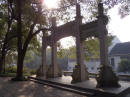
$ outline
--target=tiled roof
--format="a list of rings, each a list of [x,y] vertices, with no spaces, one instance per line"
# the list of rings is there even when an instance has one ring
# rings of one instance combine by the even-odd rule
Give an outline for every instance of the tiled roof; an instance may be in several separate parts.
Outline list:
[[[122,43],[119,43],[114,46],[110,52],[109,55],[126,55],[130,54],[130,42],[126,42]]]

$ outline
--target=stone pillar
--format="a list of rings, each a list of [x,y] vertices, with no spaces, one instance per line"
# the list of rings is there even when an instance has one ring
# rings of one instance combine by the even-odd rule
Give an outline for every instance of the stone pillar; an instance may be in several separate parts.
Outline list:
[[[118,79],[110,66],[108,60],[108,49],[107,36],[108,32],[107,31],[106,25],[108,21],[107,15],[106,17],[103,13],[103,4],[101,3],[99,3],[98,10],[99,10],[98,23],[98,31],[99,35],[100,47],[100,67],[99,76],[97,78],[97,87],[117,87],[119,86],[118,81]]]
[[[45,32],[43,32],[42,43],[42,64],[38,70],[37,73],[37,77],[41,77],[45,79],[46,79],[47,66],[46,63],[46,50],[47,46],[46,41]]]
[[[51,54],[52,52],[51,57],[51,64],[48,70],[47,77],[50,78],[61,77],[62,75],[61,69],[59,67],[57,63],[57,42],[55,40],[56,36],[55,38],[56,34],[55,36],[56,30],[56,19],[54,16],[52,19],[52,31],[51,44],[51,48],[52,50]]]
[[[55,78],[56,77],[60,77],[62,75],[60,74],[59,76],[59,69],[60,69],[57,62],[57,43],[54,43],[53,41],[52,48],[52,56],[51,57],[52,63],[51,63],[53,67],[53,77]],[[61,71],[60,70],[60,72],[61,72]]]
[[[77,64],[74,70],[73,69],[72,79],[73,77],[72,83],[80,82],[83,81],[88,80],[88,73],[85,65],[84,64],[84,56],[83,47],[83,43],[80,38],[80,24],[82,24],[82,17],[80,13],[80,6],[78,3],[76,6],[76,26],[77,24],[76,28],[77,28],[75,35],[76,35],[76,48],[77,60]]]
[[[42,42],[43,40],[42,47],[42,69],[44,78],[46,79],[47,66],[46,61],[46,50],[47,46],[46,42],[45,33],[43,31],[43,35]]]

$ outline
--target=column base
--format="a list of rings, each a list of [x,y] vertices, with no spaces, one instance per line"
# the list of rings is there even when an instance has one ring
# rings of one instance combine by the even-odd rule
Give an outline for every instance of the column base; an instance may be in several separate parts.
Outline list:
[[[119,79],[118,78],[114,72],[113,73],[112,67],[108,66],[102,66],[101,68],[100,66],[99,76],[96,78],[97,82],[97,86],[95,86],[99,88],[104,87],[120,87],[119,83],[118,82]]]
[[[74,69],[73,68],[72,79],[71,83],[75,83],[80,82],[87,80],[89,80],[87,68],[86,68],[84,64],[84,68],[81,68],[84,70],[81,70],[79,65],[76,65]],[[81,72],[81,71],[85,73],[83,75]]]
[[[48,68],[47,64],[46,66],[44,66],[40,65],[40,66],[37,71],[36,73],[36,77],[42,77],[46,78],[46,72]],[[45,70],[45,71],[44,72],[44,70]]]
[[[47,78],[51,78],[62,77],[62,71],[58,65],[56,65],[56,69],[54,73],[54,70],[53,65],[50,65],[50,66],[47,71]]]

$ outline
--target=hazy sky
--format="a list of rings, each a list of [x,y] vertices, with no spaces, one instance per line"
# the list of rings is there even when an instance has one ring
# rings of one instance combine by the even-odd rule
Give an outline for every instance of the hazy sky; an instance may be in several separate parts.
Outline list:
[[[114,35],[116,35],[119,39],[121,42],[126,42],[130,41],[130,15],[126,16],[125,18],[121,19],[119,14],[118,11],[118,6],[115,6],[115,7],[111,9],[108,13],[110,15],[111,19],[109,24],[109,28],[108,31]]]
[[[110,19],[111,18],[109,23],[108,26],[108,32],[111,33],[113,34],[111,35],[116,35],[119,39],[121,42],[128,42],[129,41],[130,43],[130,15],[129,15],[124,18],[120,18],[120,16],[118,12],[118,6],[115,6],[115,7],[110,10],[109,9],[108,15],[110,15]],[[62,39],[62,43],[64,44],[64,47],[71,46],[70,44],[73,44],[74,46],[74,40],[71,41],[71,38],[69,37],[65,39]]]

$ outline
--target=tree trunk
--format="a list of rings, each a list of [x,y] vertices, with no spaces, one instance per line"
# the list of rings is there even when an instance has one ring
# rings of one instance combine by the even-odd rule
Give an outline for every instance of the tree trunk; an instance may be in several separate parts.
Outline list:
[[[18,49],[17,47],[18,54],[17,67],[17,74],[16,79],[17,77],[19,81],[19,77],[20,79],[23,78],[23,66],[24,60],[28,46],[28,45],[33,37],[35,35],[32,34],[33,28],[34,30],[35,22],[33,26],[31,26],[28,36],[25,41],[26,42],[22,44],[22,28],[21,13],[22,13],[21,10],[21,0],[17,0],[17,14],[18,12],[17,19],[17,32],[18,36],[17,39],[18,37],[17,45]]]
[[[3,62],[1,57],[0,60],[0,75],[3,71]]]
[[[2,53],[0,61],[0,73],[3,73],[4,69],[5,68],[3,68],[5,64],[4,65],[5,61],[4,63],[6,55],[6,51],[8,43],[7,38],[8,40],[8,35],[9,31],[7,31],[4,41],[4,44],[3,45],[1,55]],[[8,27],[8,29],[9,29],[9,28]]]
[[[21,56],[19,53],[17,63],[17,74],[16,78],[23,78],[23,63],[24,59],[22,54]]]
[[[23,54],[22,49],[22,27],[21,14],[21,0],[17,0],[16,4],[17,10],[17,32],[18,36],[17,39],[18,37],[17,44],[18,57],[17,62],[17,74],[16,78],[22,78],[23,76],[23,60],[22,62],[23,58],[23,56],[22,52]]]
[[[3,54],[2,52],[2,56],[0,60],[0,73],[3,73],[4,71],[4,64],[5,66],[4,62],[6,54]]]
[[[23,53],[18,55],[17,68],[17,78],[22,78],[23,76],[23,66],[24,60],[28,46],[28,45],[30,42],[33,36],[31,36],[31,33],[26,40],[23,47],[22,52]]]

